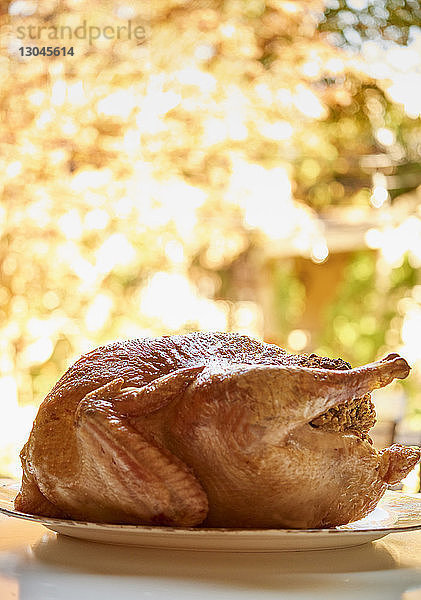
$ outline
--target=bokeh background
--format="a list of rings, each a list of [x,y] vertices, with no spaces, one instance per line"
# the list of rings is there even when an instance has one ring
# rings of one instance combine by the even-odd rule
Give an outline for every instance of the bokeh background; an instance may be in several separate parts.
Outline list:
[[[19,474],[18,452],[25,440],[40,402],[63,371],[81,354],[109,340],[201,330],[240,331],[292,350],[345,358],[356,366],[397,350],[412,364],[411,376],[376,395],[379,423],[374,437],[378,447],[396,440],[410,444],[421,443],[421,92],[421,10],[417,1],[389,0],[286,1],[282,0],[172,0],[146,1],[17,0],[1,2],[0,179],[0,474]],[[83,22],[100,27],[131,22],[145,27],[146,41],[124,40],[21,41],[17,36],[17,26],[66,24],[74,27]],[[21,57],[20,46],[74,46],[73,57]]]

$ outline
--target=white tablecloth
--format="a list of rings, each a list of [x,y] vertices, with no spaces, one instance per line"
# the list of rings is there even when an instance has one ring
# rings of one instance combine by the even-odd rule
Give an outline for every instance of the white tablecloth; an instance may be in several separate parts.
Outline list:
[[[155,550],[114,546],[81,541],[53,534],[38,524],[0,516],[0,600],[115,600],[162,599],[175,600],[240,599],[286,599],[331,600],[335,599],[370,600],[421,600],[421,531],[390,535],[374,543],[348,549],[299,552],[244,554]]]

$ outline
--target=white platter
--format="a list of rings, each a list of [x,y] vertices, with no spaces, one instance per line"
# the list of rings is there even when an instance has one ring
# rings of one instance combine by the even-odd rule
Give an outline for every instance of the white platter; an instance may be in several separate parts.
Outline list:
[[[94,523],[50,518],[20,513],[14,509],[13,501],[19,488],[19,483],[11,480],[0,479],[0,513],[13,517],[37,522],[55,532],[75,538],[105,543],[143,547],[180,550],[254,552],[301,551],[357,546],[381,538],[391,533],[410,531],[421,529],[421,496],[408,496],[395,492],[388,491],[374,511],[363,519],[338,528],[297,530],[277,529],[258,530],[202,528],[181,528]]]

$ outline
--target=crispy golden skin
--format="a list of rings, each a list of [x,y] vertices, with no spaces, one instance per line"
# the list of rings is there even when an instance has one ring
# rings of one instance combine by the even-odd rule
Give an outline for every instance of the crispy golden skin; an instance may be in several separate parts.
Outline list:
[[[97,349],[81,357],[56,384],[40,407],[30,437],[21,454],[24,475],[21,489],[15,501],[15,509],[28,513],[96,521],[184,526],[245,527],[290,527],[301,528],[333,526],[361,518],[374,508],[388,485],[404,477],[420,458],[420,450],[395,446],[378,453],[373,447],[366,433],[376,419],[368,393],[410,373],[406,361],[395,353],[378,362],[354,369],[340,359],[333,360],[311,355],[291,355],[277,346],[261,343],[246,336],[227,333],[200,333],[118,342]]]

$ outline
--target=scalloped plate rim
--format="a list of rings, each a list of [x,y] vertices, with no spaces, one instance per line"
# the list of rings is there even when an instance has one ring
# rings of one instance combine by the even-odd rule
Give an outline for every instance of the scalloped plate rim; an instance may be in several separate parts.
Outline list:
[[[249,533],[293,534],[322,533],[328,534],[361,533],[400,532],[421,529],[421,498],[415,498],[419,503],[419,524],[394,526],[350,528],[346,525],[335,528],[289,529],[281,529],[267,528],[263,529],[251,528],[214,528],[192,527],[177,527],[121,524],[84,521],[46,517],[24,513],[11,509],[5,508],[0,505],[0,513],[11,517],[59,526],[108,529],[135,532],[133,531],[168,533],[214,533],[218,534],[235,533],[251,534]],[[3,488],[15,491],[15,487],[18,482],[11,480],[7,484],[5,479],[0,479],[0,495]],[[402,494],[402,498],[415,499],[411,496]],[[387,490],[382,501],[388,496]],[[0,497],[0,502],[5,501]]]

